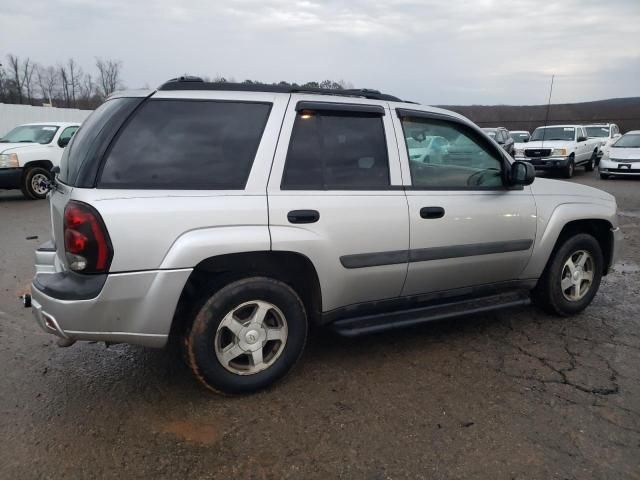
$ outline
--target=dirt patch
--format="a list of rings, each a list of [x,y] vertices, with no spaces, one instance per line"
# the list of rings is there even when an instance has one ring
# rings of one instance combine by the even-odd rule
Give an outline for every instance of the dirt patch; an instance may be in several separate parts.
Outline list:
[[[193,421],[181,420],[173,420],[162,426],[159,430],[165,434],[171,435],[181,441],[204,445],[211,445],[216,443],[222,438],[222,433],[219,427],[211,424],[201,423]]]

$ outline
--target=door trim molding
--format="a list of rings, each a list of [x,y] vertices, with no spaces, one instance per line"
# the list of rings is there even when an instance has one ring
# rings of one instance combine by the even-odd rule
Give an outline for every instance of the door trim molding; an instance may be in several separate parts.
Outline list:
[[[521,251],[529,250],[534,243],[532,239],[522,239],[518,240],[478,243],[437,247],[356,254],[341,256],[340,261],[344,268],[350,269],[418,262],[483,255]]]

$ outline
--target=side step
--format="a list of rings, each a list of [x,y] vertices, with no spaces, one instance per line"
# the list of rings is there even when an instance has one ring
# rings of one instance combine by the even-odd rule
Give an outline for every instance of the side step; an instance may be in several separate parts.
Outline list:
[[[356,317],[339,320],[331,324],[330,328],[342,336],[351,337],[394,329],[412,326],[430,322],[477,314],[529,304],[530,299],[527,291],[493,295],[478,298],[459,300],[407,310]]]

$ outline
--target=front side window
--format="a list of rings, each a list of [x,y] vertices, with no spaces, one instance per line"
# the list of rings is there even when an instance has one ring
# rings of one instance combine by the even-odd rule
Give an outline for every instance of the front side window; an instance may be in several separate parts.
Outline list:
[[[103,188],[184,189],[244,189],[270,112],[271,104],[242,102],[175,100],[151,100],[142,105],[125,126],[106,157],[99,184]]]
[[[502,187],[502,158],[479,133],[464,125],[443,120],[417,117],[403,117],[402,122],[413,186],[418,188],[433,189],[461,189],[498,188]],[[432,142],[426,146],[423,142],[434,137],[445,139],[436,146]]]
[[[349,112],[332,112],[302,111],[297,114],[292,132],[281,185],[282,189],[295,190],[307,189],[320,190],[378,189],[390,185],[389,164],[382,117],[380,115]]]
[[[32,143],[47,144],[52,141],[58,129],[58,127],[54,125],[22,125],[13,129],[0,139],[0,143]]]
[[[66,146],[68,144],[70,140],[78,129],[80,127],[76,126],[70,126],[72,127],[68,127],[64,130],[63,130],[58,139],[58,145],[62,147]]]

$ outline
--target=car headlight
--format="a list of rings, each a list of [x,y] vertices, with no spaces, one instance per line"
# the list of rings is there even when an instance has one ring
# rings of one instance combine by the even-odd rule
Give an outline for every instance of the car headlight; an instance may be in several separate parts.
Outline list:
[[[552,156],[567,156],[567,149],[565,148],[554,148],[552,151]]]
[[[515,151],[515,156],[520,157],[521,157],[525,156],[524,152],[524,148],[516,148]]]
[[[9,154],[0,154],[0,168],[15,168],[19,167],[18,159],[17,154],[13,153]]]

